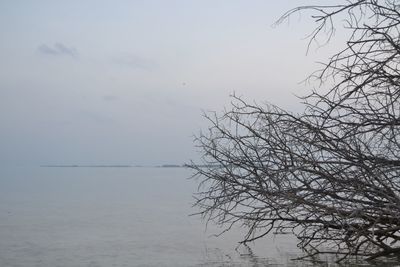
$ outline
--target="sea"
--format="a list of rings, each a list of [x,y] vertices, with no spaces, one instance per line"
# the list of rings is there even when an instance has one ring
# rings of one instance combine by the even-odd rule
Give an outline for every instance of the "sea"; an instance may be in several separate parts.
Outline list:
[[[219,235],[223,229],[211,222],[207,222],[199,216],[192,215],[200,211],[193,206],[194,200],[193,195],[197,190],[198,181],[191,179],[192,171],[185,168],[133,167],[26,167],[0,168],[0,267],[59,267],[164,266],[255,266],[333,266],[332,262],[293,261],[303,253],[297,248],[295,237],[288,235],[271,235],[245,246],[237,244],[245,233],[245,229],[234,227],[226,233]]]

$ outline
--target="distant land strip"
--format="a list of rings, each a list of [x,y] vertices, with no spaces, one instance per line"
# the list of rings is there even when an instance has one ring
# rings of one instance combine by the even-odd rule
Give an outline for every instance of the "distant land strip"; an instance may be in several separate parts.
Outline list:
[[[77,168],[81,167],[92,168],[126,168],[135,167],[131,165],[40,165],[40,167],[51,167],[68,168]]]
[[[51,168],[137,168],[144,167],[163,168],[182,168],[187,167],[186,165],[168,164],[151,166],[135,165],[82,165],[75,164],[71,165],[40,165],[40,167]]]
[[[189,168],[193,167],[204,168],[217,168],[222,166],[214,164],[206,165],[208,164],[202,165],[193,164],[191,165],[185,164],[181,165],[175,164],[153,165],[154,166],[133,165],[86,165],[72,164],[68,165],[58,164],[49,164],[45,165],[40,165],[40,167],[49,168],[139,168],[143,167],[158,168]]]

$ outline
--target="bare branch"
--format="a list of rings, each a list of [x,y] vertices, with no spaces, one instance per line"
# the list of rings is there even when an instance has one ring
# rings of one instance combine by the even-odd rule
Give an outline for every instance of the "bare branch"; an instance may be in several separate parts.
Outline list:
[[[284,14],[278,22],[286,20],[296,12],[310,11],[317,25],[310,37],[310,44],[325,31],[328,43],[335,31],[335,18],[345,18],[345,30],[350,31],[350,36],[345,49],[332,56],[322,69],[309,78],[324,83],[331,81],[334,85],[327,91],[316,90],[302,99],[304,103],[304,113],[293,114],[272,105],[258,105],[234,96],[231,108],[222,114],[205,114],[211,125],[207,133],[200,134],[196,139],[196,144],[203,150],[203,163],[190,165],[201,182],[195,205],[200,208],[200,215],[230,229],[234,223],[249,229],[241,242],[246,243],[263,237],[270,233],[293,233],[299,240],[298,246],[310,256],[330,252],[340,256],[339,261],[353,255],[364,256],[370,259],[400,253],[400,38],[400,8],[397,0],[350,0],[335,6],[306,6],[293,9]]]

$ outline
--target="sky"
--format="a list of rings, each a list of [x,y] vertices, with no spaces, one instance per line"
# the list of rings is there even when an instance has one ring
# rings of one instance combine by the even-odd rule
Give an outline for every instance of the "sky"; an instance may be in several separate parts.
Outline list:
[[[312,49],[307,53],[307,36],[312,30],[312,21],[305,15],[294,16],[289,22],[276,27],[274,23],[287,9],[317,1],[284,0],[280,1],[254,0],[250,1],[206,0],[198,1],[180,0],[106,1],[0,0],[0,165],[95,164],[127,164],[138,165],[179,164],[199,159],[199,154],[193,143],[193,137],[208,125],[202,114],[208,111],[221,111],[230,104],[232,92],[251,101],[272,103],[290,110],[300,110],[301,106],[295,95],[303,95],[311,86],[300,82],[319,66],[314,62],[327,59],[330,49]]]

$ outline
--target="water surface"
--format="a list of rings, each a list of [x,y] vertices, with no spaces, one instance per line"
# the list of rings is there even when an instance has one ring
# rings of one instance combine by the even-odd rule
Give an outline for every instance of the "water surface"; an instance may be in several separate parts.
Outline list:
[[[289,259],[300,255],[292,236],[271,236],[248,247],[235,248],[243,233],[242,229],[235,229],[219,238],[210,237],[221,230],[211,224],[205,230],[205,223],[198,217],[188,216],[198,210],[191,207],[193,201],[192,195],[196,190],[196,182],[188,179],[191,170],[180,168],[44,168],[25,168],[1,169],[0,182],[0,267],[33,266],[49,267],[60,266],[88,266],[92,267],[127,266],[315,266],[307,262],[294,262]],[[330,266],[327,262],[320,266]]]

